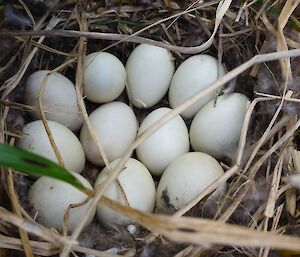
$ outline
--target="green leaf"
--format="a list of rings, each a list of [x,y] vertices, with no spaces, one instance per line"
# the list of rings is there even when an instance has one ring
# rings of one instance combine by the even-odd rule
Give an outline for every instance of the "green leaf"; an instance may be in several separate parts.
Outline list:
[[[6,144],[0,144],[0,167],[5,167],[12,168],[18,171],[29,174],[41,176],[46,176],[63,181],[72,185],[80,190],[85,191],[87,190],[77,178],[75,177],[68,171],[57,164],[50,160],[40,156],[18,148],[10,146]]]

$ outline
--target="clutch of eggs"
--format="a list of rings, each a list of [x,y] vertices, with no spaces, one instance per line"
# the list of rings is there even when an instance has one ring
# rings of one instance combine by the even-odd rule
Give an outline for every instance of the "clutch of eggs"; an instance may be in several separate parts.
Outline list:
[[[34,119],[41,119],[38,103],[40,99],[53,137],[67,169],[79,173],[84,170],[85,158],[96,166],[104,166],[104,159],[93,139],[102,146],[110,166],[114,167],[135,140],[166,115],[194,94],[206,89],[224,73],[224,68],[214,57],[204,54],[195,55],[182,62],[175,72],[175,63],[172,54],[167,50],[159,47],[141,44],[132,51],[125,65],[113,54],[104,52],[89,53],[84,59],[83,82],[83,95],[90,101],[98,105],[88,115],[89,123],[82,126],[82,116],[79,110],[75,87],[71,80],[60,74],[44,70],[35,72],[27,79],[25,91],[25,102],[37,108],[31,114]],[[136,151],[137,160],[131,157],[118,177],[118,182],[113,183],[105,192],[106,196],[140,210],[150,212],[154,210],[156,197],[156,208],[157,212],[172,213],[184,207],[208,186],[223,175],[224,171],[217,160],[229,153],[232,159],[236,151],[247,109],[248,98],[237,93],[216,97],[218,92],[214,91],[164,124],[145,140],[138,145]],[[84,194],[60,182],[46,178],[39,178],[30,189],[29,197],[35,211],[39,213],[38,219],[44,224],[58,229],[62,228],[64,212],[69,204],[85,201]],[[52,148],[42,121],[38,120],[28,123],[24,128],[24,136],[17,141],[17,146],[58,162]],[[115,212],[98,203],[97,210],[97,219],[103,223],[130,224],[130,219]],[[153,107],[167,95],[170,107],[158,107],[149,112],[139,125],[134,110]],[[87,209],[88,203],[77,209],[73,209],[70,217],[69,230],[73,230],[76,223]],[[110,172],[110,167],[103,167],[94,186],[98,186],[106,180]],[[118,99],[126,89],[130,106]],[[56,216],[44,210],[45,206],[53,206],[53,210],[58,208]],[[65,195],[65,200],[59,199],[56,207],[53,199],[60,197],[56,194]],[[92,188],[85,179],[78,174],[76,175],[87,187]],[[161,177],[157,189],[152,176]],[[185,120],[192,120],[189,132]],[[92,221],[95,209],[88,221]],[[190,140],[192,149],[196,152],[190,152]]]

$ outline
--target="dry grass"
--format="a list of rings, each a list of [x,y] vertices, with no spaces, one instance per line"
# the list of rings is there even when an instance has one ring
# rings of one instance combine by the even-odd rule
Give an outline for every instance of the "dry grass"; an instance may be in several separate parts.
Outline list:
[[[286,177],[300,170],[299,157],[295,152],[300,143],[295,139],[299,130],[299,84],[291,88],[292,80],[297,81],[300,75],[299,68],[292,63],[300,56],[299,29],[296,25],[299,0],[271,1],[225,1],[163,1],[154,1],[149,5],[134,4],[130,1],[107,1],[108,7],[67,0],[56,10],[46,13],[35,22],[36,14],[31,13],[25,1],[18,1],[34,25],[31,30],[15,31],[7,28],[0,32],[0,45],[11,37],[14,42],[1,59],[0,142],[13,142],[21,133],[19,128],[11,124],[10,115],[17,110],[15,115],[27,118],[23,113],[33,108],[22,104],[22,87],[27,76],[34,70],[43,68],[70,74],[75,78],[76,92],[81,114],[105,163],[109,166],[101,141],[96,137],[88,118],[91,106],[85,105],[83,95],[83,58],[88,51],[105,50],[115,52],[124,63],[135,43],[146,43],[166,48],[174,52],[177,65],[190,55],[206,51],[218,57],[219,62],[225,64],[229,72],[214,83],[207,89],[199,92],[162,118],[135,140],[105,183],[99,187],[91,202],[94,206],[100,201],[109,207],[130,217],[144,228],[132,247],[128,247],[122,254],[126,256],[267,256],[272,253],[284,256],[300,251],[298,198],[300,193],[288,183]],[[104,190],[115,180],[136,147],[172,118],[186,109],[200,98],[226,84],[235,86],[227,89],[246,93],[253,98],[247,113],[236,158],[232,163],[223,162],[227,170],[224,175],[212,184],[185,207],[171,216],[143,213],[103,197]],[[58,253],[62,257],[83,253],[98,256],[121,256],[79,244],[85,220],[80,221],[74,232],[67,237],[43,226],[34,221],[23,207],[13,171],[2,168],[1,180],[11,204],[1,200],[6,195],[0,191],[0,215],[0,256],[8,256],[7,249],[24,251],[25,256],[51,256]],[[229,185],[226,194],[218,203],[218,208],[208,220],[202,217],[196,211],[202,208],[206,197],[226,181]],[[265,67],[273,73],[273,79],[268,82],[278,86],[276,93],[270,88],[261,91],[260,80],[261,70]],[[41,98],[43,93],[43,88],[40,93],[39,108],[46,130],[48,127]],[[48,128],[48,134],[57,157],[61,160],[59,152]],[[119,245],[119,240],[114,240],[115,247]]]

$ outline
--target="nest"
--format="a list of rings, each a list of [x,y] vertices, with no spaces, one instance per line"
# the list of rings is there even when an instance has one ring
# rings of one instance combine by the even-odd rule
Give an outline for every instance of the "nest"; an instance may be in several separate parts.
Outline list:
[[[226,170],[225,175],[212,184],[188,205],[171,216],[143,213],[105,198],[98,192],[94,198],[95,202],[100,201],[111,208],[131,217],[139,226],[138,232],[132,236],[123,226],[106,227],[94,222],[83,231],[80,223],[73,234],[65,236],[43,226],[32,219],[26,193],[33,180],[12,170],[2,168],[0,192],[0,256],[112,256],[177,256],[295,256],[300,253],[299,224],[299,191],[289,182],[300,185],[297,173],[300,169],[300,163],[296,153],[299,148],[299,114],[300,74],[299,65],[300,45],[298,0],[276,1],[213,1],[134,0],[104,1],[52,1],[20,0],[0,5],[3,10],[4,19],[0,33],[1,65],[0,135],[1,143],[11,143],[22,134],[22,126],[31,120],[28,113],[32,108],[23,104],[24,81],[34,71],[42,69],[58,70],[75,81],[77,89],[82,93],[82,59],[87,53],[103,50],[114,53],[124,64],[137,43],[146,43],[170,49],[176,58],[176,67],[189,56],[203,52],[213,55],[226,67],[228,73],[212,84],[209,90],[212,91],[226,84],[226,91],[242,92],[252,100],[244,124],[236,160],[220,160]],[[182,111],[209,92],[206,90],[197,94],[196,98],[190,99],[171,112],[135,141],[107,183],[111,183],[138,144],[149,136],[171,118]],[[228,189],[217,202],[207,200],[208,196],[227,180]],[[93,182],[98,171],[93,165],[87,164],[84,175],[89,180]],[[135,110],[141,121],[150,110]],[[90,113],[96,106],[88,102],[85,112]],[[125,92],[119,99],[129,103]],[[168,106],[167,100],[163,99],[158,106]]]

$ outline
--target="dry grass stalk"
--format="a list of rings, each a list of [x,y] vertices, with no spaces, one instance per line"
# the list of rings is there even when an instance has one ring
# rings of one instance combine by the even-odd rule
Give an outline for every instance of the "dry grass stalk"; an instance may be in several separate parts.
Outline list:
[[[71,57],[76,57],[76,55],[74,54],[64,52],[53,48],[41,43],[39,43],[31,39],[30,42],[31,45],[38,47],[38,48],[46,51],[50,53],[54,53],[58,55],[70,57],[73,58]],[[25,39],[20,37],[16,37],[16,39],[22,42],[26,42],[26,40]]]
[[[267,205],[265,209],[265,213],[264,213],[267,218],[272,218],[274,215],[275,209],[275,205],[277,201],[278,193],[279,186],[282,172],[284,154],[281,154],[276,165],[274,169],[271,187],[271,189],[267,203]]]
[[[238,150],[237,153],[237,157],[236,162],[238,166],[240,166],[245,148],[247,135],[248,130],[250,122],[251,117],[253,113],[254,109],[259,102],[266,101],[269,99],[267,98],[255,98],[248,107],[247,110],[243,124],[241,136],[239,142]]]
[[[253,165],[251,169],[249,169],[249,178],[252,179],[253,179],[256,174],[258,170],[261,166],[267,159],[270,155],[276,151],[279,147],[285,143],[291,138],[292,138],[294,134],[298,129],[300,125],[300,119],[298,119],[294,126],[293,126],[276,142],[260,159]]]
[[[233,225],[224,224],[216,221],[182,217],[173,217],[144,213],[119,204],[104,197],[101,201],[115,210],[131,217],[139,223],[156,232],[163,234],[173,240],[180,242],[188,242],[196,244],[218,244],[243,246],[260,247],[258,246],[269,247],[276,249],[300,250],[300,239],[288,236],[283,236],[269,232],[262,232]],[[17,225],[20,222],[16,222],[18,218],[12,219],[13,215],[7,215],[9,221]],[[0,216],[8,212],[0,209]],[[58,235],[52,233],[49,239],[53,240],[53,236],[54,234],[56,239]],[[44,230],[40,235],[44,236]],[[76,246],[74,246],[74,250],[76,251]],[[21,225],[25,228],[24,224]]]
[[[52,255],[57,254],[61,251],[60,250],[59,248],[50,243],[37,241],[30,240],[29,242],[33,250],[34,254],[40,255],[43,256],[54,256]],[[134,256],[131,254],[119,255],[105,252],[96,250],[90,249],[76,245],[74,248],[75,251],[80,253],[84,253],[96,256],[97,257],[117,257],[124,256],[129,257]],[[20,239],[9,237],[4,236],[0,235],[0,248],[2,247],[7,249],[22,250],[22,243]]]
[[[102,197],[103,192],[107,186],[115,180],[129,157],[136,147],[172,118],[210,91],[204,91],[191,98],[168,116],[164,117],[135,141],[119,164],[113,171],[112,175],[99,191],[93,201],[95,206],[100,198],[109,206],[116,208],[132,217],[156,234],[162,234],[177,241],[199,244],[201,239],[204,244],[200,246],[189,245],[175,256],[200,256],[204,246],[210,246],[210,244],[220,243],[219,239],[226,245],[235,245],[239,247],[250,246],[261,247],[260,256],[267,256],[271,247],[279,242],[278,248],[282,247],[279,240],[286,240],[290,244],[285,248],[295,249],[296,242],[294,238],[284,236],[280,237],[274,233],[267,232],[268,221],[273,221],[271,230],[279,233],[285,230],[284,226],[277,229],[284,205],[274,208],[281,194],[286,194],[289,198],[290,185],[279,185],[284,162],[281,155],[277,161],[277,168],[272,174],[271,155],[278,151],[282,152],[293,136],[299,125],[299,120],[289,127],[285,129],[287,121],[292,121],[289,116],[278,116],[283,102],[300,102],[296,97],[292,98],[287,94],[282,97],[269,94],[256,93],[260,97],[255,99],[250,106],[242,131],[236,164],[226,172],[224,176],[210,186],[186,207],[179,211],[172,217],[168,217],[138,213],[129,208],[118,205]],[[69,37],[83,37],[118,41],[105,50],[122,42],[144,42],[187,53],[194,53],[200,47],[176,47],[169,29],[173,24],[176,29],[177,43],[181,37],[177,22],[181,16],[189,14],[189,17],[198,18],[196,10],[200,10],[206,4],[200,4],[196,1],[182,12],[158,21],[129,36],[112,33],[87,32],[86,23],[79,20],[80,31],[63,30],[59,31],[25,31],[18,34],[9,32],[0,33],[0,37],[6,35],[21,37],[31,35],[39,36],[43,35]],[[264,232],[254,231],[247,228],[243,233],[238,226],[226,227],[230,232],[225,232],[225,227],[221,227],[215,235],[211,232],[219,227],[221,222],[227,221],[242,201],[247,191],[261,166],[268,159],[268,166],[266,170],[266,179],[273,179],[275,187],[271,189],[268,202],[257,209],[249,226],[254,228],[267,230]],[[225,181],[237,174],[237,176],[233,182],[232,196],[237,196],[232,204],[225,210],[221,209],[219,214],[214,217],[220,221],[210,223],[206,220],[183,218],[179,217],[184,214]],[[250,120],[259,102],[266,101],[276,102],[281,101],[281,106],[261,139],[260,145],[254,151],[250,166],[244,171],[241,166],[242,159],[246,150],[246,141],[250,126]],[[46,240],[53,243],[48,243],[49,249],[43,252],[45,254],[50,253],[51,249],[58,250],[58,246],[65,246],[64,254],[67,255],[72,250],[97,256],[113,256],[90,249],[82,248],[76,244],[77,237],[81,232],[83,221],[77,228],[77,232],[72,235],[72,241],[53,232],[12,215],[5,216],[0,208],[0,217],[30,232],[34,232],[42,238],[44,232],[49,236]],[[82,59],[85,54],[86,43],[85,39],[81,38],[71,54],[60,51],[31,40],[29,44],[44,50],[71,58],[78,55],[76,79],[76,89],[78,101],[85,123],[89,123],[88,116],[82,96],[82,68]],[[261,62],[300,55],[299,48],[294,51],[274,53],[270,55],[261,55],[252,59],[231,72],[229,76],[225,76],[212,85],[213,90],[220,87],[225,83],[240,74],[245,70]],[[236,43],[235,38],[251,32],[253,28],[237,30],[227,21],[238,16],[231,10],[226,13],[227,17],[223,20],[222,25],[229,33],[221,33],[222,41]],[[143,8],[136,8],[122,5],[120,9],[112,8],[100,8],[98,13],[86,15],[91,19],[100,18],[107,13],[112,19],[118,10],[120,17],[126,17],[126,12],[143,12]],[[161,24],[161,29],[172,45],[136,36],[139,34],[157,26]],[[260,17],[270,33],[277,33],[269,20],[265,10],[268,0],[257,12],[257,21]],[[244,23],[252,22],[249,13],[255,1],[246,1],[238,14],[239,19],[243,20],[241,14],[245,15]],[[296,2],[287,1],[284,9],[281,13],[281,25],[291,16],[291,4]],[[14,103],[10,103],[3,100],[0,104],[5,106],[4,115],[1,120],[4,129],[5,123],[5,118],[9,108],[13,106],[23,108],[23,106]],[[218,44],[212,40],[213,44],[218,47],[219,60],[222,60],[223,50],[223,42]],[[105,154],[96,136],[94,140],[102,157]],[[76,24],[77,14],[75,8],[70,17],[71,23]],[[5,140],[7,135],[14,134],[3,129],[1,133],[1,140]],[[131,31],[129,27],[124,26],[117,29],[123,33],[127,33]],[[296,49],[297,43],[292,39],[285,38],[288,45],[293,45]],[[264,153],[258,150],[267,143],[271,148]],[[42,248],[35,248],[30,240],[34,253],[41,254]],[[206,17],[199,17],[199,25],[210,20]],[[15,246],[6,242],[4,247],[21,247],[21,241]],[[221,1],[224,10],[230,8],[224,5],[232,1]],[[275,144],[271,138],[278,134],[279,139]],[[295,198],[291,203],[290,209],[295,209]],[[15,83],[10,83],[7,90],[12,90]],[[210,29],[205,28],[206,34],[211,36]],[[207,7],[220,1],[206,3]],[[164,24],[168,20],[174,20],[169,24]],[[265,242],[255,241],[255,237],[260,240]],[[23,77],[21,67],[19,74]],[[178,226],[179,222],[183,222],[182,226]],[[200,228],[200,224],[208,229]],[[40,104],[42,113],[44,107]],[[241,180],[245,185],[240,186]],[[237,194],[236,186],[240,189]],[[93,137],[92,126],[90,132]],[[209,7],[209,12],[214,9]],[[265,212],[268,217],[263,217]],[[248,244],[245,238],[249,238]],[[0,237],[0,244],[3,242]],[[222,248],[215,248],[216,251]],[[190,13],[195,10],[195,14]]]
[[[19,217],[22,217],[22,215],[19,200],[17,195],[15,192],[14,184],[13,179],[13,174],[11,169],[8,169],[7,172],[7,184],[9,196],[11,203],[13,209],[15,214]],[[26,257],[33,257],[33,254],[31,246],[29,242],[29,238],[27,232],[20,228],[19,227],[19,232],[22,243],[22,244]]]
[[[13,33],[15,32],[1,32],[0,37],[15,36],[50,36],[73,37],[83,37],[91,39],[95,39],[112,40],[119,41],[116,43],[111,45],[110,48],[122,42],[145,43],[165,48],[171,51],[176,52],[187,54],[196,54],[206,50],[210,47],[213,42],[214,37],[221,22],[226,12],[230,6],[232,0],[223,0],[220,1],[217,9],[215,25],[213,32],[211,36],[208,41],[203,44],[199,46],[193,47],[186,47],[174,46],[164,43],[141,37],[137,37],[138,34],[153,27],[158,25],[163,22],[167,20],[175,18],[190,11],[194,11],[194,9],[188,10],[161,20],[150,25],[129,36],[120,34],[100,33],[95,32],[73,31],[70,30],[66,31],[50,31],[46,30],[38,31],[28,31]],[[103,49],[105,52],[108,48]]]
[[[300,173],[300,154],[298,150],[297,151],[294,147],[290,150],[292,150],[292,161],[295,168],[295,171],[299,173]]]
[[[282,203],[277,209],[274,217],[272,223],[271,230],[269,231],[276,231],[277,228],[279,223],[279,220],[281,216],[283,209],[284,209],[284,205]],[[263,257],[267,257],[269,255],[270,249],[271,248],[261,248],[260,251],[260,256]],[[265,225],[264,230],[267,231],[268,231],[269,219],[270,219],[269,217],[265,217]]]
[[[23,0],[18,0],[23,7],[26,12],[26,13],[30,19],[33,27],[35,27],[36,23],[34,18],[31,12],[27,6],[24,2]]]
[[[23,218],[21,218],[13,214],[2,208],[0,208],[0,218],[21,228],[47,241],[48,243],[44,242],[34,241],[30,240],[29,242],[33,249],[34,253],[44,256],[50,256],[56,253],[60,253],[60,245],[66,244],[68,239],[51,230],[40,225],[29,222]],[[85,253],[101,257],[117,257],[121,255],[119,255],[108,253],[101,251],[91,249],[84,247],[78,245],[77,242],[73,242],[73,250],[77,252]],[[4,236],[0,234],[0,247],[4,247],[10,249],[22,249],[22,243],[20,239],[9,237]],[[122,256],[133,256],[131,252]]]
[[[35,55],[38,49],[36,46],[30,53],[22,65],[20,69],[15,75],[5,82],[1,89],[2,90],[4,91],[1,98],[2,100],[6,98],[12,91],[12,90],[16,88],[19,83],[24,75],[27,69]],[[51,30],[52,29],[59,23],[59,19],[55,18],[53,18],[49,23],[46,28],[47,30]],[[39,29],[42,25],[47,16],[45,14],[37,24],[35,29]],[[38,43],[42,43],[46,37],[42,36],[38,41]]]
[[[218,244],[239,246],[258,247],[270,247],[276,249],[283,249],[300,250],[300,239],[289,236],[283,236],[270,232],[263,232],[233,225],[226,224],[216,221],[197,218],[183,217],[172,217],[141,212],[137,210],[123,206],[116,202],[103,198],[101,202],[122,213],[134,219],[135,221],[153,231],[164,235],[169,238],[178,242],[187,242],[200,245]]]
[[[52,245],[54,244],[44,242],[34,241],[30,240],[29,242],[32,248],[34,254],[36,254],[44,256],[50,256],[55,254],[60,250],[56,247]],[[0,235],[0,247],[3,247],[9,249],[20,250],[21,252],[22,248],[22,241],[19,239]]]
[[[2,143],[6,142],[4,133],[3,132],[6,126],[5,125],[5,120],[9,110],[10,109],[6,106],[3,108],[2,115],[0,122],[1,127],[0,134],[0,142]]]
[[[294,217],[296,213],[297,203],[297,192],[295,188],[288,188],[285,193],[285,197],[286,209],[289,214]],[[293,144],[291,144],[287,147],[285,157],[285,166],[287,166],[288,173],[291,175],[296,171],[297,173],[297,161],[294,161],[295,155],[293,154],[297,152],[296,151]],[[297,118],[291,119],[288,125],[289,127],[292,126],[296,119]]]
[[[34,223],[30,222],[11,213],[2,207],[0,207],[0,219],[9,224],[12,224],[16,226],[21,228],[29,233],[30,233],[39,237],[44,240],[52,243],[56,246],[59,246],[61,242],[66,240],[68,239],[61,240],[60,236],[57,233],[46,228],[41,225]]]
[[[240,195],[235,196],[235,201],[228,207],[226,211],[224,211],[222,215],[218,218],[218,220],[224,222],[224,223],[228,221],[228,220],[240,204],[243,199],[245,196],[250,187],[250,181],[248,181],[242,186],[244,186],[239,194]],[[218,213],[214,216],[216,217],[218,214]]]
[[[42,98],[46,87],[49,76],[58,71],[67,65],[68,65],[74,61],[73,58],[62,65],[53,70],[43,79],[41,87],[39,91],[38,100],[38,107],[41,118],[42,121],[48,137],[52,148],[59,163],[63,168],[64,166],[64,162],[56,144],[48,124],[43,108]]]
[[[278,21],[278,29],[276,33],[277,43],[277,51],[281,51],[288,50],[288,46],[283,31],[291,15],[296,8],[299,4],[300,0],[287,0],[279,16]],[[292,75],[290,59],[286,59],[280,60],[280,62],[282,70],[283,77],[287,80],[288,80],[292,79]]]
[[[248,170],[257,153],[266,140],[269,133],[280,113],[283,106],[284,100],[284,98],[282,98],[281,102],[271,120],[266,130],[265,130],[263,135],[257,143],[253,151],[252,152],[250,157],[244,169],[244,174]],[[284,96],[286,95],[287,87],[287,83],[285,83]]]
[[[49,243],[30,241],[31,246],[32,246],[35,253],[45,256],[50,256],[56,253],[60,252],[60,246],[65,244],[70,243],[69,239],[58,234],[58,233],[51,230],[40,225],[29,222],[23,218],[18,217],[15,215],[0,207],[0,218],[7,222],[15,225],[49,242]],[[73,242],[73,251],[79,252],[86,253],[101,257],[117,257],[121,255],[112,254],[101,251],[86,248],[78,245],[77,242]],[[4,248],[5,247],[9,249],[21,249],[22,242],[18,239],[4,236],[0,234],[0,248],[2,243]],[[127,256],[132,256],[129,251]]]
[[[300,99],[296,98],[293,98],[288,95],[282,96],[277,96],[263,93],[257,92],[254,93],[257,94],[259,96],[267,97],[271,99],[269,100],[273,99],[282,100],[289,102],[300,103]]]
[[[296,40],[291,39],[287,37],[285,38],[287,42],[287,44],[290,48],[299,49],[300,47],[300,43],[295,41]]]
[[[296,213],[297,203],[297,190],[294,189],[296,188],[289,188],[285,193],[286,210],[287,210],[290,215],[294,217]]]

